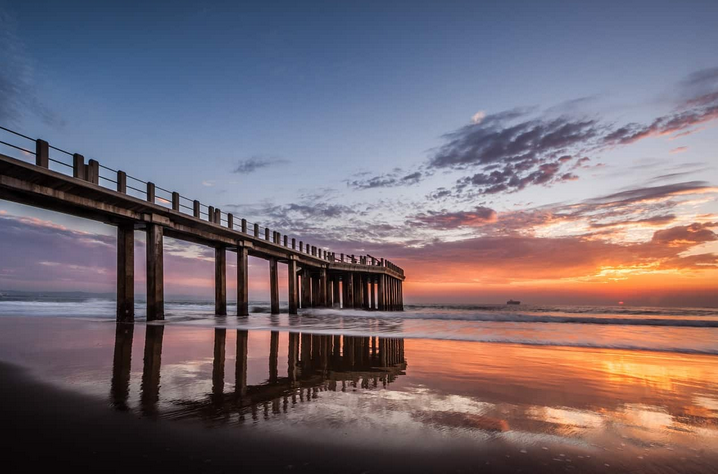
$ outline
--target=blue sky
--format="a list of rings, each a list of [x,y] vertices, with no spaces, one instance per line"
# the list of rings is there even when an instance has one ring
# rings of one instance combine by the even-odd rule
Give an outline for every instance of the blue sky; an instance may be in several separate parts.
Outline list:
[[[49,2],[0,2],[4,70],[0,76],[0,123],[64,148],[259,222],[319,240],[329,232],[333,247],[358,252],[369,247],[360,240],[358,228],[385,225],[395,230],[367,235],[368,243],[390,246],[401,241],[416,249],[438,240],[445,242],[493,236],[502,229],[477,226],[477,220],[445,228],[409,224],[486,208],[502,215],[519,211],[534,213],[542,206],[562,206],[633,188],[687,182],[718,183],[714,118],[676,128],[674,136],[655,134],[634,141],[593,143],[627,124],[646,125],[686,109],[687,102],[718,87],[713,80],[696,81],[696,74],[718,68],[718,2],[344,2]],[[502,131],[520,123],[566,125],[594,121],[584,140],[551,149],[522,171],[525,177],[565,152],[573,157],[558,170],[545,167],[548,177],[488,194],[480,185],[507,155],[485,163],[480,150],[459,165],[438,166],[436,156],[492,127],[499,114],[519,108],[524,112],[512,122],[496,122]],[[710,222],[717,209],[715,199],[681,213],[672,225]],[[519,229],[540,237],[585,235],[574,229]],[[610,237],[625,242],[652,239],[652,230]],[[112,235],[112,229],[72,220],[72,226]],[[651,180],[678,170],[694,172],[668,182]],[[11,215],[27,213],[9,202],[1,205]],[[450,199],[430,199],[440,189],[453,190]],[[475,178],[457,195],[458,181]],[[51,220],[68,224],[66,217],[52,215]],[[575,165],[583,155],[591,160]]]

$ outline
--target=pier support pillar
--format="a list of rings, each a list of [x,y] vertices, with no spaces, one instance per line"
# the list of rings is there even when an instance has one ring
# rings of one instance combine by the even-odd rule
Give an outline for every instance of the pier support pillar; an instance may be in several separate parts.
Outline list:
[[[297,314],[298,302],[297,273],[297,261],[293,255],[288,262],[288,298],[289,314]]]
[[[222,246],[217,246],[215,249],[215,314],[223,316],[227,314],[226,274],[226,249]]]
[[[131,223],[122,223],[117,228],[117,314],[116,316],[117,322],[134,322],[134,225]]]
[[[375,278],[372,274],[369,279],[370,305],[370,309],[372,310],[376,310],[377,308],[376,304],[375,289]]]
[[[381,311],[386,311],[386,296],[385,285],[386,275],[379,275],[378,280],[378,291],[377,289],[378,309]]]
[[[147,230],[146,253],[146,264],[147,304],[147,321],[164,320],[164,306],[163,265],[163,229],[160,225],[154,224],[148,224]]]
[[[365,274],[362,278],[362,285],[363,303],[363,307],[366,311],[370,309],[370,276]]]
[[[328,307],[328,293],[327,289],[328,285],[327,280],[327,272],[325,268],[321,268],[319,275],[319,290],[318,292],[319,296],[318,307]]]
[[[270,298],[271,302],[270,307],[271,314],[279,314],[279,293],[278,270],[278,263],[276,258],[273,257],[269,259],[270,275]]]
[[[338,276],[334,276],[333,279],[332,289],[333,291],[333,307],[338,308],[340,307],[341,298],[340,295],[340,281]]]
[[[240,243],[237,248],[237,316],[249,316],[248,305],[248,249]]]
[[[347,300],[344,308],[355,308],[355,288],[354,275],[351,271],[347,276],[346,285],[347,290],[346,292]]]
[[[301,287],[302,285],[301,293],[301,306],[305,309],[311,307],[311,298],[310,277],[307,268],[304,268],[301,277]]]

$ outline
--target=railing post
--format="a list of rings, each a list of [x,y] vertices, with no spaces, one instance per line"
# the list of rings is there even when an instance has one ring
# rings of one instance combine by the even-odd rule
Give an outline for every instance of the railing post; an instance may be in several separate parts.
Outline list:
[[[296,239],[294,238],[292,238],[291,243],[291,247],[292,249],[296,249]]]
[[[194,200],[193,205],[193,214],[195,218],[200,218],[201,216],[200,212],[201,210],[200,203],[198,200]]]
[[[242,233],[247,233],[247,223],[246,219],[243,218],[241,221],[241,229]]]
[[[221,225],[221,210],[218,208],[216,208],[214,212],[214,222]]]
[[[229,213],[228,212],[227,218],[228,224],[228,228],[231,230],[233,230],[233,214]]]
[[[175,211],[179,212],[180,210],[180,196],[178,192],[173,192],[172,195],[172,209]]]
[[[49,168],[49,146],[48,142],[37,138],[36,143],[36,165],[45,168]]]
[[[299,252],[303,253],[304,249],[303,241],[300,241],[299,244]]]
[[[270,230],[269,228],[265,228],[265,239],[266,241],[270,241]]]
[[[85,167],[84,156],[77,153],[73,155],[73,177],[76,178],[86,180],[86,172]]]
[[[259,236],[259,225],[255,223],[254,225],[253,234],[254,232],[254,237],[258,238]]]
[[[208,222],[213,222],[214,220],[214,208],[213,206],[209,206],[208,209]]]
[[[87,181],[95,184],[99,184],[99,164],[95,159],[90,159],[88,163],[87,170]]]
[[[127,180],[126,173],[123,171],[118,171],[117,174],[117,190],[118,192],[126,194],[127,192]]]
[[[147,186],[147,201],[154,204],[155,202],[155,187],[154,183],[148,181]]]
[[[286,234],[284,237],[284,247],[288,247],[288,237]]]

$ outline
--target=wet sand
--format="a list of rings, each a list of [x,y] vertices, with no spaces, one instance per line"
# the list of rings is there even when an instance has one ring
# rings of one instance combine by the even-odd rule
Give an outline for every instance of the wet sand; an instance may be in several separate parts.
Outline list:
[[[4,443],[9,473],[62,466],[76,469],[115,472],[130,469],[187,472],[389,472],[718,472],[718,357],[642,352],[546,348],[446,341],[333,336],[267,331],[241,331],[173,326],[129,325],[61,319],[2,317],[0,327],[0,424],[13,436]]]

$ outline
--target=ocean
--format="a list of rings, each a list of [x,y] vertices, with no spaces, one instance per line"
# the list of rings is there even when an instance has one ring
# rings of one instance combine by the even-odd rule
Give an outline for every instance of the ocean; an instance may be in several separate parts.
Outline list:
[[[215,317],[213,301],[179,300],[165,301],[166,324],[221,327],[235,329],[272,330],[300,332],[309,331],[320,334],[345,334],[355,336],[380,335],[390,337],[453,340],[493,343],[618,349],[705,354],[718,354],[718,308],[670,308],[623,306],[539,305],[470,304],[466,305],[437,304],[433,305],[406,305],[403,312],[370,312],[358,310],[312,309],[301,310],[298,316],[288,316],[286,306],[280,307],[281,315],[269,315],[269,302],[250,301],[250,317],[236,317],[236,306],[230,303],[227,317]],[[69,293],[58,294],[0,293],[0,315],[47,317],[85,318],[95,320],[115,319],[115,301],[109,297]],[[141,300],[136,303],[137,321],[144,321],[144,304]]]

